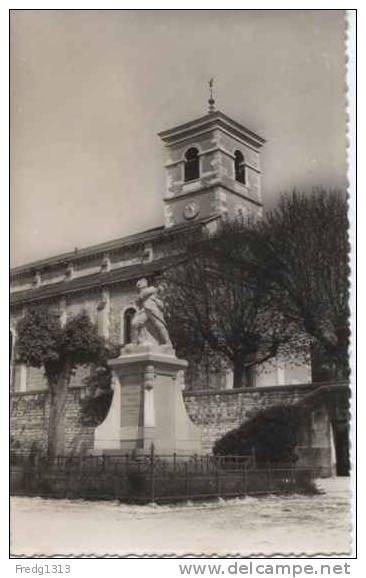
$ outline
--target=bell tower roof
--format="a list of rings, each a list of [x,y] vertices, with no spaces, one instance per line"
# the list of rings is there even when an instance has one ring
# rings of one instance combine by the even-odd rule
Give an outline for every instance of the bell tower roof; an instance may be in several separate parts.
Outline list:
[[[232,119],[219,110],[209,112],[205,115],[188,122],[176,126],[172,128],[160,132],[158,135],[168,146],[177,143],[182,142],[191,138],[207,131],[211,131],[217,128],[228,132],[232,135],[244,140],[250,145],[258,149],[266,143],[265,139]]]

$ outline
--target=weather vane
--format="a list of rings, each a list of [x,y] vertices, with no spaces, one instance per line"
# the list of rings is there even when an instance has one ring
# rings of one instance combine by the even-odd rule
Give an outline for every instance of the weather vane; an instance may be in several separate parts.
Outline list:
[[[214,78],[211,78],[209,81],[209,98],[208,102],[209,106],[209,113],[213,113],[215,110],[215,100],[213,94],[213,90]]]

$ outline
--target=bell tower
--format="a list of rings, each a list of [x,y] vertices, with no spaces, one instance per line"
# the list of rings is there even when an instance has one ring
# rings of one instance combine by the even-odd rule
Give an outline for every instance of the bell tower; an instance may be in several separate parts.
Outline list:
[[[164,196],[165,226],[170,227],[191,221],[223,216],[230,218],[262,215],[260,156],[260,150],[265,140],[216,109],[212,93],[212,81],[210,81],[209,112],[204,116],[159,133],[167,151],[166,174],[166,188]]]

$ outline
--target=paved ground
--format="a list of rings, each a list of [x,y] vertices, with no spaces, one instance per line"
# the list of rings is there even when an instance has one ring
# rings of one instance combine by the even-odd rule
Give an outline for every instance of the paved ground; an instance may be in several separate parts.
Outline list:
[[[11,511],[12,555],[50,555],[55,554],[72,555],[94,555],[163,554],[167,555],[202,554],[239,554],[243,556],[281,554],[311,555],[348,554],[350,550],[350,504],[349,481],[346,477],[319,481],[318,485],[325,493],[312,496],[266,497],[236,499],[200,504],[187,504],[176,506],[138,506],[122,505],[115,502],[94,502],[18,497],[12,498]]]

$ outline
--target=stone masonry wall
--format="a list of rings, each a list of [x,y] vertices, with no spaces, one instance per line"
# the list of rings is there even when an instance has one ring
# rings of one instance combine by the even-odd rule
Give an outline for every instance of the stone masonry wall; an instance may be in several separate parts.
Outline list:
[[[196,392],[188,391],[184,392],[184,400],[189,415],[194,423],[200,426],[202,430],[205,450],[210,453],[215,441],[227,432],[236,427],[255,415],[258,411],[277,404],[294,404],[317,386],[310,384],[303,385],[263,387],[255,389],[204,391]],[[13,440],[20,445],[15,451],[28,454],[34,443],[45,450],[47,435],[47,426],[49,411],[49,397],[47,391],[29,392],[11,394],[11,432]],[[66,412],[65,453],[90,453],[93,448],[94,427],[85,427],[81,422],[81,408],[80,401],[85,395],[85,388],[81,386],[69,389]]]
[[[19,392],[11,394],[10,405],[10,422],[12,441],[12,451],[21,454],[29,454],[31,447],[46,451],[48,415],[49,417],[49,395],[47,391],[32,392]],[[93,448],[94,428],[85,426],[81,423],[81,400],[85,394],[85,388],[78,387],[69,389],[65,412],[66,417],[65,426],[65,453],[89,453]]]
[[[12,393],[10,399],[10,420],[11,442],[11,450],[21,454],[28,454],[32,447],[38,446],[40,450],[46,450],[47,426],[49,412],[48,393],[44,391],[37,392],[17,393]]]
[[[204,447],[209,454],[216,440],[232,429],[236,428],[262,410],[278,404],[294,404],[318,386],[311,384],[290,386],[277,386],[248,389],[240,389],[216,391],[209,390],[205,391],[190,391],[184,392],[184,400],[189,415],[193,422],[200,426],[202,430]]]

